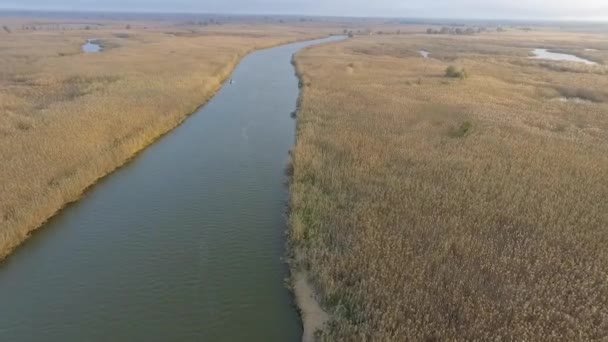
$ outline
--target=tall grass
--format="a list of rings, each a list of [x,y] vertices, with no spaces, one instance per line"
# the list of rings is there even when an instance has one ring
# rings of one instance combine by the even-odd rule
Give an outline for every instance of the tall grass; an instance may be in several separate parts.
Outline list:
[[[121,33],[123,28],[96,29],[94,33],[82,30],[64,31],[21,30],[5,35],[0,43],[0,260],[4,257],[47,219],[68,202],[76,200],[87,187],[122,164],[140,150],[177,125],[213,94],[243,55],[255,49],[324,35],[332,30],[320,26],[300,27],[261,25],[227,25],[202,31],[171,27],[171,31],[187,30],[188,36],[167,35],[165,23],[156,30],[129,30],[128,37]],[[107,47],[102,53],[82,54],[79,47],[89,38],[102,39]]]
[[[556,101],[538,94],[561,87],[602,91],[608,87],[603,71],[580,74],[551,71],[526,58],[527,47],[562,39],[564,44],[590,44],[576,35],[542,33],[535,35],[508,34],[450,38],[421,36],[360,38],[305,50],[296,58],[304,83],[293,162],[290,210],[290,240],[292,249],[304,258],[293,266],[307,268],[325,307],[334,317],[319,339],[330,341],[358,341],[543,340],[584,341],[605,339],[608,334],[608,120],[608,106],[602,102],[578,104]],[[446,82],[443,76],[449,64],[457,64],[473,72],[465,82]],[[436,58],[424,59],[414,55],[422,48]]]

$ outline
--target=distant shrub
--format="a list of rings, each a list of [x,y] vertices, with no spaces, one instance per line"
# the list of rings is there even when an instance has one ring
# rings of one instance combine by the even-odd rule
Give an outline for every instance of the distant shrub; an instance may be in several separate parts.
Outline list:
[[[559,123],[550,129],[554,132],[559,133],[565,132],[567,131],[567,127],[566,125],[562,123]]]
[[[455,138],[460,138],[464,137],[471,131],[473,126],[471,122],[469,121],[465,121],[455,130],[451,132],[451,136]]]
[[[467,78],[467,74],[465,70],[466,69],[459,69],[452,65],[447,68],[446,67],[445,76],[451,78],[458,78],[463,79]]]
[[[598,90],[582,88],[572,87],[568,87],[562,86],[564,87],[557,87],[556,89],[560,94],[562,96],[566,98],[576,98],[593,102],[600,103],[606,101],[607,96],[599,91]]]

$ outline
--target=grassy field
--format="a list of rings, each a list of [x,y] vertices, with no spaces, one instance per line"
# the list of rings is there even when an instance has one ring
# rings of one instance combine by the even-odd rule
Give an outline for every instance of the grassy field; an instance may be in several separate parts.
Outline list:
[[[35,229],[67,203],[78,199],[85,189],[126,161],[137,152],[180,123],[189,114],[211,97],[242,56],[255,49],[303,39],[324,36],[337,29],[312,23],[274,24],[237,23],[224,25],[202,23],[195,26],[170,22],[78,19],[9,18],[2,18],[1,26],[8,26],[0,34],[0,259],[6,256]],[[99,39],[105,50],[95,54],[81,54],[81,45],[89,38]]]
[[[303,95],[298,116],[297,142],[293,155],[290,213],[290,242],[296,256],[293,267],[307,270],[323,305],[333,318],[319,334],[322,341],[565,340],[602,340],[608,337],[608,111],[608,44],[604,33],[508,30],[471,36],[425,35],[389,35],[359,36],[340,43],[311,48],[299,53],[296,59],[302,79]],[[533,48],[567,51],[603,63],[597,66],[528,59]],[[467,79],[444,77],[447,66],[466,69]],[[429,51],[432,57],[424,60],[417,50]]]

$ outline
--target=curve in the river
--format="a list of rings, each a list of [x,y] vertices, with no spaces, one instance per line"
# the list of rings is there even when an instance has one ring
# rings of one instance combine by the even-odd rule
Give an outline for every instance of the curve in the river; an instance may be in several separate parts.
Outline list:
[[[62,211],[0,265],[0,341],[298,341],[301,335],[301,325],[284,282],[287,267],[283,264],[285,221],[283,215],[287,197],[283,173],[294,138],[294,123],[289,114],[294,110],[298,94],[298,82],[290,62],[292,54],[306,46],[332,40],[338,37],[286,45],[253,53],[243,59],[232,75],[233,83],[227,82],[211,101],[180,126],[151,146],[131,162],[100,182],[79,201]]]

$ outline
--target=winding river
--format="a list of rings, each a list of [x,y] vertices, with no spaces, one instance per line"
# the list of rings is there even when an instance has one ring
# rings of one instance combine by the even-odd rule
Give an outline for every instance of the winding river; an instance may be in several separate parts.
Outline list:
[[[295,124],[290,114],[295,108],[298,92],[298,82],[290,61],[292,55],[303,47],[342,38],[333,38],[292,44],[255,52],[243,59],[232,75],[233,82],[226,82],[213,99],[176,129],[152,145],[132,161],[96,185],[78,202],[68,207],[51,220],[0,266],[0,341],[298,341],[301,337],[301,324],[284,283],[288,270],[283,262],[285,223],[284,212],[287,195],[284,172],[289,150],[294,141]]]

